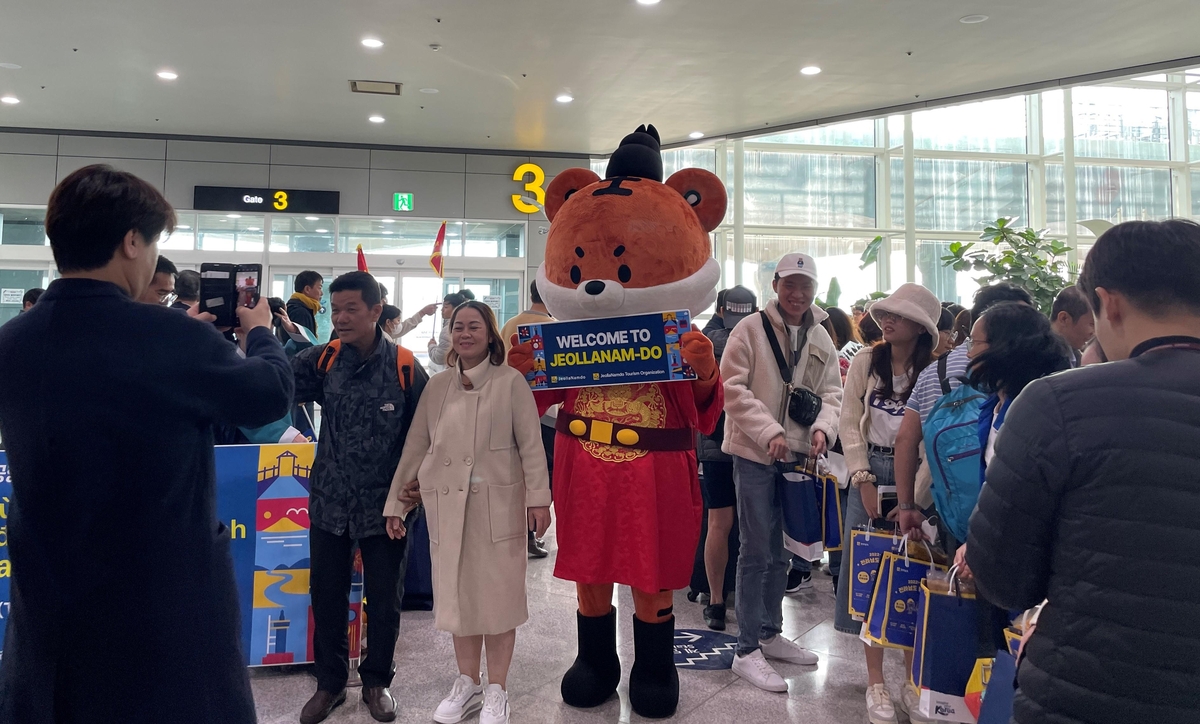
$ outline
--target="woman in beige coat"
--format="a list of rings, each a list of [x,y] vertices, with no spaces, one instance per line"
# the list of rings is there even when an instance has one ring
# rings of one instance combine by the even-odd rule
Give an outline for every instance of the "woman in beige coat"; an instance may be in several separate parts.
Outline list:
[[[481,708],[480,724],[501,724],[508,721],[506,679],[515,643],[515,628],[528,620],[525,583],[528,529],[541,537],[549,526],[551,495],[537,409],[531,390],[522,375],[505,364],[504,349],[491,308],[470,300],[457,307],[450,320],[452,348],[447,358],[449,368],[430,379],[417,407],[384,511],[391,537],[404,536],[403,516],[418,500],[424,503],[429,530],[436,628],[452,633],[460,675],[434,715],[435,722],[455,724]],[[489,684],[485,689],[480,682],[481,654],[486,644]]]

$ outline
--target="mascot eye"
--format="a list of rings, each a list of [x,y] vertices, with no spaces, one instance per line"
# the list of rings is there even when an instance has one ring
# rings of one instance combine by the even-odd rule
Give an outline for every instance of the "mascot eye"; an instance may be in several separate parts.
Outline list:
[[[575,253],[579,258],[583,258],[584,256],[584,252],[582,248],[580,247],[576,247],[575,249]]]
[[[622,256],[626,249],[623,245],[620,245],[613,251],[614,257],[618,257]]]
[[[684,194],[684,199],[690,206],[695,207],[699,205],[702,199],[702,198],[699,192],[694,190],[690,190]]]
[[[578,284],[581,282],[582,274],[580,268],[577,266],[572,266],[570,273],[571,278],[573,283]]]
[[[628,265],[621,265],[618,270],[618,276],[619,280],[623,283],[628,283],[631,278],[631,271]]]

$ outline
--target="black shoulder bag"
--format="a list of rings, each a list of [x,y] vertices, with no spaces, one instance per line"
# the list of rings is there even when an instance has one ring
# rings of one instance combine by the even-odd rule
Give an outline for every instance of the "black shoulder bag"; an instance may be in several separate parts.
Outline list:
[[[761,320],[778,365],[788,399],[787,412],[789,418],[802,427],[810,427],[815,423],[822,408],[823,400],[813,392],[802,387],[795,386],[792,381],[795,365],[788,365],[769,319],[765,311],[760,311]]]

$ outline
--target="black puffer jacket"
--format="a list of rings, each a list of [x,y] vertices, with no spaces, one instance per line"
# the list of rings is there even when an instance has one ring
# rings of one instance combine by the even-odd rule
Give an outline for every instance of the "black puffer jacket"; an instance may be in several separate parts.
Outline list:
[[[1200,350],[1158,347],[1130,360],[1074,370],[1033,382],[1010,406],[969,531],[967,560],[983,597],[1008,610],[1025,609],[1048,599],[1021,665],[1013,719],[1021,724],[1131,724],[1195,724],[1200,721]]]
[[[711,437],[697,432],[697,457],[698,461],[715,462],[732,462],[732,457],[721,451],[724,429],[724,414],[723,412]],[[722,355],[730,334],[730,330],[724,327],[719,318],[714,316],[713,320],[704,328],[703,332],[713,344],[715,357],[719,366]]]

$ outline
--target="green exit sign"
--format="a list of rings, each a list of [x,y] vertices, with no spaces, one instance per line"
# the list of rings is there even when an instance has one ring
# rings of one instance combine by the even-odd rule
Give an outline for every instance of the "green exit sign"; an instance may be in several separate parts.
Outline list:
[[[414,194],[410,193],[395,193],[393,197],[393,210],[400,212],[410,212],[414,211]]]

